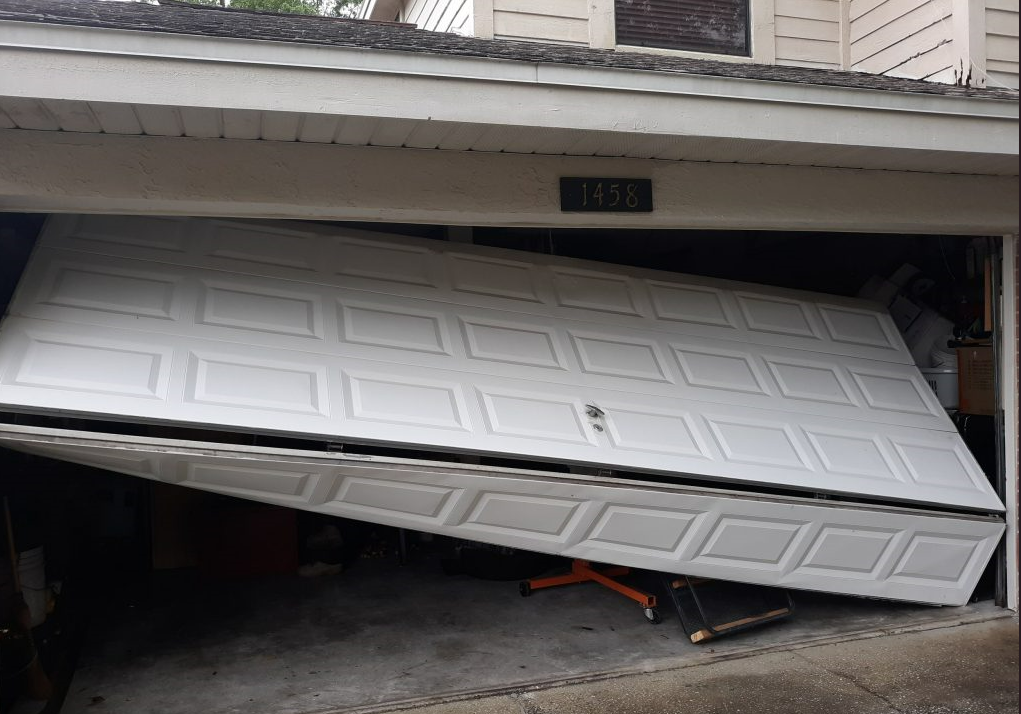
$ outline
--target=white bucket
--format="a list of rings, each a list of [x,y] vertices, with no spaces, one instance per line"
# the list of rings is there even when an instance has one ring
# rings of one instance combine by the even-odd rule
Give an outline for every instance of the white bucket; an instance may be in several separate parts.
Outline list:
[[[31,617],[31,627],[36,627],[44,622],[46,618],[47,600],[47,593],[45,570],[45,559],[43,546],[19,553],[18,570],[24,599],[29,609]]]
[[[959,405],[958,382],[958,372],[956,368],[940,367],[936,368],[924,368],[920,370],[930,387],[937,397],[941,405],[946,409],[957,409]]]

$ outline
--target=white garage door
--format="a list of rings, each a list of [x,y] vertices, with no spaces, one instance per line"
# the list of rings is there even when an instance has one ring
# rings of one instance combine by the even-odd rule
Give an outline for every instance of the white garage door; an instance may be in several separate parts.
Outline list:
[[[50,219],[0,330],[0,408],[207,426],[528,458],[697,477],[721,482],[915,504],[914,510],[561,474],[83,434],[0,426],[0,443],[29,452],[236,496],[465,538],[659,570],[826,591],[946,604],[965,603],[1004,529],[1000,502],[918,372],[887,314],[862,301],[528,254],[325,229],[193,219],[71,216]],[[957,509],[955,514],[918,510],[919,503]]]
[[[50,219],[0,331],[0,404],[11,408],[80,413],[319,436],[345,441],[381,442],[588,464],[895,501],[1001,512],[1002,505],[913,363],[889,316],[869,303],[838,297],[529,254],[343,231],[289,230],[282,225],[171,218],[72,216]]]
[[[165,482],[307,510],[526,549],[662,571],[786,587],[949,605],[965,604],[1004,530],[1003,522],[990,516],[967,516],[802,498],[781,498],[607,478],[387,458],[67,432],[36,427],[0,426],[0,444],[32,453]]]

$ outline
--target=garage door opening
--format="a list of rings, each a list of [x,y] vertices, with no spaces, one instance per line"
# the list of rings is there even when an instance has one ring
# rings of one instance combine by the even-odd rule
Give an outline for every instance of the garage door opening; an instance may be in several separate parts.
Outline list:
[[[441,630],[484,631],[492,600],[506,603],[523,628],[500,627],[510,647],[545,629],[547,655],[561,642],[582,653],[587,622],[609,622],[616,607],[635,627],[613,620],[621,657],[593,664],[584,657],[556,671],[561,678],[637,667],[637,651],[665,661],[683,650],[680,637],[657,649],[632,608],[582,588],[508,605],[500,581],[454,586],[435,569],[440,555],[417,532],[532,551],[590,558],[668,573],[698,528],[705,527],[694,573],[795,588],[958,605],[979,598],[953,617],[987,617],[1003,591],[1005,557],[989,559],[1000,538],[1006,480],[996,415],[976,414],[950,423],[928,381],[916,381],[912,364],[876,357],[927,309],[979,338],[997,339],[996,315],[985,316],[998,242],[948,236],[608,231],[192,221],[185,232],[118,217],[50,219],[0,331],[43,335],[33,342],[8,342],[3,381],[19,391],[5,406],[4,444],[23,453],[2,453],[44,511],[52,494],[31,474],[45,464],[67,494],[103,478],[110,506],[99,520],[101,537],[119,543],[127,571],[150,573],[162,538],[180,544],[188,505],[173,504],[182,485],[284,506],[332,503],[327,515],[377,521],[382,542],[397,536],[386,527],[403,527],[421,552],[404,570],[367,559],[335,582],[360,582],[353,593],[333,585],[302,586],[282,576],[261,581],[248,605],[266,614],[291,597],[314,611],[336,596],[347,610],[392,593],[385,615],[360,612],[377,634],[412,611],[418,598],[457,602],[466,622],[442,623],[451,610],[441,608],[420,636],[434,642]],[[911,626],[939,621],[940,610],[799,593],[799,624],[776,628],[785,638],[847,634],[880,622]],[[84,363],[95,364],[89,349],[119,350],[122,360],[99,366],[104,375],[132,376],[142,350],[113,343],[143,322],[159,359],[182,368],[183,382],[171,387],[151,365],[136,394],[116,402],[69,372],[45,345],[72,344]],[[330,295],[337,319],[316,312],[304,274],[320,237],[340,235],[357,247],[340,273],[351,294]],[[598,398],[578,400],[574,434],[534,410],[507,410],[503,425],[493,422],[499,400],[554,403],[566,380],[538,377],[525,392],[512,380],[565,371],[564,362],[588,368],[573,384]],[[146,610],[154,618],[197,618],[209,580],[179,569],[158,569]],[[358,365],[341,375],[297,369],[295,360],[252,356],[271,347],[312,354],[299,344],[330,328],[347,337]],[[330,400],[316,378],[358,394],[365,431],[338,436],[303,425]],[[784,453],[749,451],[764,420],[755,414],[793,395],[801,406],[774,411],[795,422],[789,464]],[[474,371],[491,382],[436,401],[445,384],[440,363],[455,344],[494,366]],[[635,327],[646,307],[662,316],[681,305],[703,310],[682,320],[697,343],[680,350]],[[425,296],[431,276],[421,246],[472,267],[454,276],[468,302]],[[678,419],[664,401],[692,400],[696,391],[718,393],[717,412],[701,410],[664,439],[658,417]],[[876,331],[854,332],[871,316],[850,299],[870,282],[883,300],[900,301]],[[505,447],[459,437],[470,398],[490,407],[486,434],[503,434]],[[200,396],[185,416],[146,410],[174,388]],[[755,333],[756,353],[719,334],[731,317]],[[247,372],[219,392],[197,379],[240,364]],[[12,245],[31,245],[37,223],[22,216],[9,221]],[[640,443],[620,458],[578,456],[592,444]],[[418,378],[417,402],[395,389],[394,363]],[[206,241],[215,255],[197,266],[180,236]],[[643,420],[626,428],[621,393],[645,405]],[[842,398],[868,413],[871,433],[844,417]],[[702,459],[715,448],[727,467],[663,467]],[[379,667],[408,668],[393,646],[379,649]],[[537,680],[497,668],[491,687]],[[635,303],[630,287],[660,289],[659,302]],[[767,634],[747,634],[727,647],[770,646]],[[186,314],[197,316],[188,335],[163,328]],[[253,590],[214,579],[218,599]],[[380,696],[394,700],[424,696],[420,690],[399,687]],[[540,618],[543,605],[555,599],[564,607],[551,623]],[[366,256],[380,245],[401,248],[382,263]],[[808,347],[821,335],[829,341],[829,363]],[[542,449],[519,447],[531,431],[544,431]],[[581,613],[585,622],[559,632],[563,613]],[[216,411],[226,399],[230,412],[262,418],[224,420]],[[146,626],[117,627],[123,645]],[[440,679],[432,691],[457,692],[460,684]],[[446,324],[435,316],[452,304],[460,311]],[[430,441],[415,435],[424,428],[447,435]],[[793,289],[829,295],[809,303]],[[271,384],[267,364],[290,378]],[[100,475],[99,468],[156,481]],[[378,405],[402,404],[401,420]],[[379,354],[403,348],[403,363]],[[435,521],[471,526],[445,532]],[[338,627],[355,628],[363,618],[349,617]],[[721,287],[715,278],[755,284]],[[688,290],[684,301],[666,302],[678,290]],[[722,365],[738,365],[744,384]],[[901,476],[883,480],[880,471],[892,468]],[[380,332],[380,313],[395,331]],[[199,636],[178,645],[204,647]],[[206,545],[231,540],[223,531]],[[548,364],[534,363],[545,345]],[[241,331],[272,338],[240,339]],[[752,523],[766,527],[738,537]],[[697,278],[670,282],[677,272]]]

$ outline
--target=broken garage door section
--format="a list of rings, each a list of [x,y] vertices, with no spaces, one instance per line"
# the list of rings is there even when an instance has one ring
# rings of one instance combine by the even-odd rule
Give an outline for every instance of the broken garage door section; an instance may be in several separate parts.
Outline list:
[[[966,604],[1005,527],[998,519],[797,498],[779,498],[607,478],[377,457],[79,433],[38,427],[1,426],[0,446],[131,475],[290,507],[524,549],[654,570],[794,588],[949,605]]]
[[[49,220],[0,331],[0,404],[3,408],[170,422],[528,458],[698,477],[726,482],[994,512],[1003,507],[917,369],[888,315],[871,302],[517,252],[350,231],[200,219],[62,215]]]

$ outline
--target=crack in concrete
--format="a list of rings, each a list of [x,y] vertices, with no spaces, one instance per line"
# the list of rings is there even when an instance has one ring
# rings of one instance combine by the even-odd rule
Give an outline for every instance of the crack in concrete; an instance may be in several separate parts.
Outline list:
[[[880,693],[869,688],[850,675],[827,667],[805,656],[801,653],[797,651],[790,652],[799,659],[824,671],[833,676],[843,679],[862,691],[880,700],[891,709],[898,714],[905,714],[905,711],[892,702],[888,697]]]

